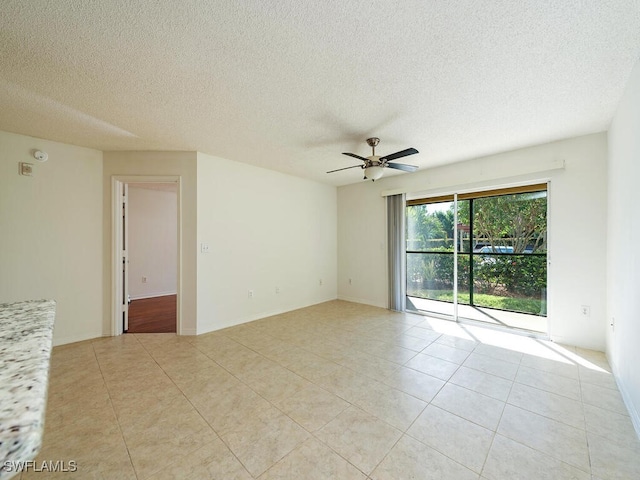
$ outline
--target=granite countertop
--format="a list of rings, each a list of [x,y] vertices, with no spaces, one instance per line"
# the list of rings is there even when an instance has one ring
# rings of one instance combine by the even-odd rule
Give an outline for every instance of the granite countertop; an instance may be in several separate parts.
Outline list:
[[[56,303],[52,300],[39,300],[0,304],[0,479],[8,479],[17,473],[12,468],[13,462],[30,461],[34,459],[41,446],[42,442],[53,331]]]

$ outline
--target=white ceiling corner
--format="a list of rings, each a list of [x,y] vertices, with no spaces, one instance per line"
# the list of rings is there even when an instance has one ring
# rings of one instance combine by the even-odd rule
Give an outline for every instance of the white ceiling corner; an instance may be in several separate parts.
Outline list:
[[[339,153],[347,151],[366,156],[371,152],[364,141],[369,135],[382,138],[376,153],[385,154],[413,146],[421,152],[405,160],[423,168],[607,129],[631,71],[640,55],[640,0],[585,1],[545,0],[515,2],[470,0],[457,2],[360,0],[337,2],[186,0],[175,2],[104,0],[92,3],[80,0],[4,0],[0,5],[0,129],[103,150],[195,150],[335,185],[361,182],[361,172],[355,169],[328,175],[324,172],[358,163]]]

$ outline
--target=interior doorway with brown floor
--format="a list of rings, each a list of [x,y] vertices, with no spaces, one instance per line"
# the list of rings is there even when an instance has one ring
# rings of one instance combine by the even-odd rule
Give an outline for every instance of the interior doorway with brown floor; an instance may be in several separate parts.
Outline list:
[[[158,333],[177,332],[177,254],[178,250],[177,231],[177,183],[127,183],[127,230],[128,260],[127,277],[128,319],[125,331],[129,333]]]
[[[163,333],[176,332],[176,315],[177,295],[166,295],[166,296],[134,300],[129,304],[128,333]]]

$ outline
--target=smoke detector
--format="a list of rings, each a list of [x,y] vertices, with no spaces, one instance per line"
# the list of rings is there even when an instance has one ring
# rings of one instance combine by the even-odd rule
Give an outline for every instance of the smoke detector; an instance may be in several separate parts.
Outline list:
[[[37,161],[42,162],[46,162],[48,159],[48,154],[45,152],[38,150],[37,150],[33,152],[33,156]]]

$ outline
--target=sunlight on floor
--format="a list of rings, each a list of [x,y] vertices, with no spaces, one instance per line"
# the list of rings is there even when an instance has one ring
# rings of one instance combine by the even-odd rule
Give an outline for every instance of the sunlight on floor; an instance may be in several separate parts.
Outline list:
[[[551,341],[482,327],[457,323],[453,321],[429,317],[425,317],[424,326],[440,333],[464,339],[498,347],[562,363],[581,366],[596,371],[610,374],[611,372],[600,365],[606,365],[606,357],[600,352],[589,352],[590,359],[584,358],[588,355],[579,355],[574,347],[566,347]]]

